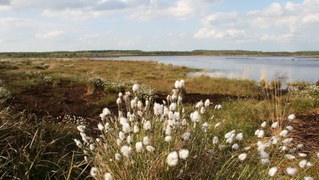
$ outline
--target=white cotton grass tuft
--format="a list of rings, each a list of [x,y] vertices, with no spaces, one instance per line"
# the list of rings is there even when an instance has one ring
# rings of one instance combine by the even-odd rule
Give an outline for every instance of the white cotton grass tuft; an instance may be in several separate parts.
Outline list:
[[[104,130],[104,126],[100,123],[98,123],[98,128],[101,132],[102,131]]]
[[[305,153],[299,153],[297,154],[301,157],[307,157],[307,154]]]
[[[291,176],[295,176],[296,175],[298,170],[296,169],[298,168],[288,167],[286,169],[286,173]]]
[[[214,109],[219,110],[223,109],[222,108],[222,105],[220,104],[216,105],[215,105]]]
[[[261,128],[265,128],[267,124],[267,122],[265,120],[262,124],[261,122]]]
[[[78,127],[77,125],[77,130],[82,133],[84,133],[86,128],[87,127],[83,125],[79,125]]]
[[[238,156],[238,157],[240,161],[244,161],[247,157],[247,154],[245,153],[243,153]]]
[[[243,139],[243,133],[238,133],[235,138],[237,141],[242,141]]]
[[[176,151],[172,151],[174,152],[171,152],[167,155],[166,162],[169,166],[173,167],[177,165],[178,163],[178,153]]]
[[[273,167],[269,169],[268,175],[272,177],[275,176],[276,172],[277,174],[278,168],[277,167]]]
[[[219,138],[216,136],[214,136],[213,139],[213,144],[215,145],[219,143]]]
[[[188,158],[189,154],[189,150],[185,149],[180,149],[182,150],[179,150],[178,154],[180,159],[186,160]]]
[[[294,160],[296,157],[295,156],[290,154],[286,154],[285,157],[286,159],[290,160]]]
[[[135,146],[136,152],[142,152],[143,150],[143,143],[141,142],[136,142]]]
[[[98,168],[94,167],[92,167],[90,171],[90,175],[95,178],[96,176],[97,178],[98,172]]]
[[[188,141],[190,137],[191,134],[189,132],[185,132],[184,135],[183,133],[181,137],[183,141]]]
[[[209,107],[211,103],[209,99],[206,99],[205,103],[204,104],[205,107]]]
[[[291,114],[288,116],[288,120],[291,121],[295,119],[296,117],[296,115],[295,114]]]
[[[283,137],[287,136],[288,132],[288,130],[284,129],[286,130],[283,130],[278,134]]]
[[[279,122],[274,122],[273,124],[272,122],[271,128],[275,129],[279,127]]]
[[[150,144],[150,140],[148,136],[145,136],[143,139],[143,144],[145,145],[149,145]]]
[[[194,111],[194,112],[190,114],[191,121],[194,122],[200,122],[201,121],[201,117],[199,112],[198,111]]]
[[[301,160],[299,163],[299,167],[301,168],[305,168],[306,167],[308,162],[306,161],[308,160],[303,159],[305,160]]]
[[[155,150],[156,149],[152,146],[148,145],[147,147],[146,145],[146,150],[149,152],[154,152]]]
[[[173,139],[172,136],[165,136],[164,141],[167,142],[172,142]]]
[[[134,84],[132,87],[132,91],[135,93],[140,89],[140,85],[138,84]]]
[[[306,176],[305,175],[304,180],[314,180],[314,178],[310,176]]]
[[[125,145],[121,147],[120,150],[123,155],[124,156],[128,158],[129,158],[132,152],[132,148],[126,145]]]
[[[114,156],[115,160],[120,161],[122,157],[121,154],[117,153],[116,152]]]
[[[113,180],[113,176],[109,173],[105,173],[104,176],[104,180]]]
[[[151,130],[152,126],[150,121],[149,120],[145,122],[143,126],[143,129],[147,131],[150,130]]]
[[[239,145],[236,143],[232,145],[232,149],[234,150],[238,150],[239,149]]]

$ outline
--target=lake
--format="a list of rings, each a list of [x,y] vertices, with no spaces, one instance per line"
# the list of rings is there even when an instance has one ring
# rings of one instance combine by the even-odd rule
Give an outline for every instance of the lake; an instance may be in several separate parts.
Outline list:
[[[201,72],[191,73],[191,75],[202,75],[202,74],[214,77],[224,77],[238,79],[247,79],[259,81],[261,79],[271,80],[276,79],[280,79],[286,82],[301,81],[305,81],[313,83],[319,80],[319,57],[262,57],[240,56],[122,56],[124,57],[106,58],[92,58],[98,60],[150,60],[157,61],[162,63],[201,69],[203,70]]]

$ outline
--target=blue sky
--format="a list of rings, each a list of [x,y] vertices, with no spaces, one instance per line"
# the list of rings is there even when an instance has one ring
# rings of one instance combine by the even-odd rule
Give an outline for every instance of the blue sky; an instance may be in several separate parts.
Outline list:
[[[281,1],[265,0],[261,1],[251,0],[240,1],[236,0],[26,0],[0,0],[0,52],[15,51],[47,51],[70,50],[93,50],[116,49],[162,50],[231,49],[274,51],[285,51],[318,50],[319,38],[319,0],[301,0]]]

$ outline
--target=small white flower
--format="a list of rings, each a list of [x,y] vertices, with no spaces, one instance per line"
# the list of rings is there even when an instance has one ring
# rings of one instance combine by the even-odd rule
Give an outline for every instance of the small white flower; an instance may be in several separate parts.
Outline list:
[[[244,161],[247,157],[247,154],[245,153],[243,153],[238,156],[238,157],[240,161]]]
[[[104,180],[113,180],[113,178],[111,174],[109,173],[105,173],[104,176]]]
[[[96,167],[92,167],[90,171],[90,175],[93,177],[97,177],[98,173],[98,169]]]
[[[143,144],[146,145],[150,144],[150,140],[148,136],[145,136],[143,139]]]
[[[319,159],[319,151],[317,154],[317,158]]]
[[[172,142],[172,136],[166,136],[164,140],[166,142]]]
[[[191,134],[189,132],[185,132],[181,137],[183,141],[185,141],[189,140]]]
[[[214,145],[219,143],[219,138],[216,136],[214,136],[213,139],[213,143]]]
[[[179,153],[179,158],[185,160],[186,160],[189,155],[189,150],[186,149],[183,149],[179,150],[179,151],[178,155]]]
[[[245,151],[248,151],[252,148],[249,146],[244,148]]]
[[[291,121],[295,119],[296,118],[295,114],[291,114],[288,116],[288,120]]]
[[[235,139],[238,141],[242,141],[243,139],[243,133],[239,133],[237,134]]]
[[[295,176],[297,173],[297,169],[295,168],[289,167],[286,169],[286,173],[291,176]]]
[[[279,124],[279,122],[274,122],[271,126],[271,128],[275,129],[278,128]]]
[[[304,180],[314,180],[314,178],[310,176],[306,176],[305,175]]]
[[[305,160],[301,160],[299,163],[299,167],[301,168],[305,168],[307,164],[307,160],[303,159]]]
[[[178,162],[178,153],[175,151],[171,152],[170,152],[167,157],[166,160],[167,164],[172,167],[176,166]]]
[[[277,174],[278,168],[277,167],[273,167],[269,169],[268,175],[272,177],[275,176],[276,172]]]
[[[238,150],[239,149],[239,145],[236,143],[232,145],[232,149],[234,150]]]
[[[118,139],[117,138],[116,142],[118,146],[121,146],[122,142],[122,140]]]
[[[299,149],[303,148],[304,146],[304,144],[298,144],[297,147]]]
[[[147,145],[149,146],[146,146],[147,151],[152,152],[154,152],[155,148],[153,146]]]
[[[125,145],[121,147],[120,149],[121,153],[126,157],[129,157],[131,155],[132,151],[131,147]]]
[[[117,153],[114,155],[115,159],[115,160],[120,161],[122,157],[121,154]]]
[[[267,124],[267,122],[265,120],[261,125],[262,128],[265,128]]]
[[[286,154],[285,157],[286,159],[290,160],[294,160],[296,157],[290,154]]]
[[[132,88],[132,90],[134,93],[138,91],[140,87],[140,85],[138,84],[134,84]]]
[[[143,128],[145,131],[150,130],[151,130],[151,122],[150,121],[146,121],[143,126]]]

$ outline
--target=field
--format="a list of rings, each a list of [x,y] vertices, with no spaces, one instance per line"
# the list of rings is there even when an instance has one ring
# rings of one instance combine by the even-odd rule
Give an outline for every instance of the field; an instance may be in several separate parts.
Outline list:
[[[11,58],[7,57],[0,60],[0,179],[153,179],[305,179],[319,179],[319,87],[305,82],[294,82],[286,89],[280,89],[280,82],[257,82],[244,80],[218,79],[204,76],[191,77],[186,74],[199,70],[185,67],[177,67],[150,61],[101,61],[71,58]]]

